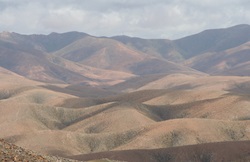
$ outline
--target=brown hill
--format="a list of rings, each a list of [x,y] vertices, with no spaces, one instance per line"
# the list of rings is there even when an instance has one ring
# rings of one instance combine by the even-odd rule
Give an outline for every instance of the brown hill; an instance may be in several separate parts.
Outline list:
[[[151,75],[146,75],[134,77],[129,79],[125,81],[114,85],[109,87],[109,89],[118,92],[128,92],[136,90],[145,85],[149,83],[157,80],[162,78],[166,76],[166,74],[153,74]]]
[[[234,77],[226,79],[221,78],[221,84],[205,88],[207,83],[213,81],[218,81],[218,77],[212,77],[206,76],[203,80],[204,84],[192,90],[185,89],[173,90],[169,89],[137,91],[112,97],[108,97],[96,99],[78,98],[63,92],[46,89],[28,80],[29,87],[25,86],[25,80],[16,87],[13,86],[13,82],[6,82],[5,87],[12,87],[11,94],[8,98],[3,98],[0,103],[0,114],[6,114],[0,117],[0,128],[2,131],[0,137],[23,147],[47,154],[66,156],[104,151],[115,150],[162,148],[202,143],[229,141],[250,140],[248,115],[249,99],[248,95],[233,90],[235,84],[229,84],[233,81],[239,85],[249,82],[249,78]],[[194,85],[201,81],[202,77],[196,82],[192,81]],[[170,82],[175,83],[177,80],[168,80]],[[217,88],[227,83],[225,87]],[[224,89],[226,86],[231,89],[228,90]],[[184,76],[183,80],[187,80]]]
[[[66,59],[80,63],[86,65],[98,68],[127,72],[140,75],[148,74],[163,73],[169,73],[185,71],[195,71],[193,70],[182,66],[168,61],[157,58],[135,50],[130,48],[119,42],[111,39],[106,38],[86,37],[77,41],[54,53],[54,55],[62,57]]]
[[[67,83],[77,84],[90,86],[95,87],[99,87],[97,86],[103,87],[110,86],[116,84],[117,84],[135,76],[134,74],[124,72],[120,71],[115,71],[102,69],[88,66],[70,61],[60,57],[54,56],[49,56],[49,61],[53,63],[55,65],[68,70],[76,74],[80,76],[78,77],[83,77],[86,79],[76,80],[72,80],[76,78],[73,78],[65,74],[67,78],[71,79],[73,79],[66,82]]]
[[[148,83],[136,90],[156,89],[169,89],[173,91],[174,90],[197,90],[201,89],[208,90],[214,90],[218,92],[218,91],[230,89],[231,86],[233,86],[238,83],[242,83],[248,81],[249,77],[228,76],[214,76],[202,75],[176,74],[171,74],[154,81]]]
[[[122,36],[114,36],[116,37],[111,37],[111,38],[121,42],[126,45],[132,48],[137,50],[148,54],[152,56],[156,56],[156,57],[165,59],[171,61],[175,62],[179,62],[183,61],[183,57],[179,51],[177,50],[175,45],[173,41],[165,39],[143,39],[134,37]]]
[[[247,62],[240,64],[237,65],[230,69],[226,70],[226,71],[221,73],[221,75],[227,75],[231,76],[229,75],[242,76],[250,76],[250,72],[249,71],[250,67],[250,63],[248,60]]]
[[[112,40],[104,38],[86,37],[80,40],[79,40],[55,53],[55,55],[60,56],[69,60],[79,62],[87,65],[104,69],[111,69],[119,71],[123,70],[124,72],[124,66],[127,66],[128,63],[139,62],[143,60],[147,57],[144,53],[139,53],[128,48],[122,44]]]

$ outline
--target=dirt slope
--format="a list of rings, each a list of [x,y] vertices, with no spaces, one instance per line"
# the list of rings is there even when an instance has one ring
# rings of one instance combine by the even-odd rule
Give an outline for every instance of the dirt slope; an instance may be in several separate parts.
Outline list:
[[[6,142],[4,140],[0,139],[0,160],[3,161],[11,161],[15,162],[20,161],[26,162],[30,161],[43,162],[52,162],[56,161],[67,162],[77,162],[77,160],[73,160],[57,157],[50,156],[40,155],[34,152],[26,150],[22,148]]]

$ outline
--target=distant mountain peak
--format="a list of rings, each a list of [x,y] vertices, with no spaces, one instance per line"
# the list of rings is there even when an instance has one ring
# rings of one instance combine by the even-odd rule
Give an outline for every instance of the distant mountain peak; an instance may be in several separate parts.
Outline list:
[[[49,34],[50,36],[55,35],[89,35],[83,32],[74,31],[70,31],[68,32],[60,33],[56,32],[52,32]]]
[[[238,28],[241,27],[239,28],[244,27],[250,27],[250,25],[248,24],[238,24],[240,25],[236,25],[229,28]]]
[[[4,38],[9,38],[10,37],[12,33],[8,31],[4,31],[0,33],[0,36]]]

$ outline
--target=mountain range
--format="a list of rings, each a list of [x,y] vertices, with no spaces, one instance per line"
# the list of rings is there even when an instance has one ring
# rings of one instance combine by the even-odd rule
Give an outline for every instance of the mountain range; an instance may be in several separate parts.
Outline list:
[[[151,161],[192,161],[249,160],[250,120],[250,102],[249,98],[250,82],[250,25],[244,24],[222,29],[211,29],[199,33],[175,40],[163,39],[145,39],[125,36],[99,37],[80,32],[54,33],[47,35],[26,35],[9,32],[0,32],[0,138],[29,150],[33,150],[41,154],[54,155],[79,160],[105,159],[125,161]],[[231,154],[226,156],[218,148],[222,147]],[[178,152],[183,152],[183,156],[177,156]],[[235,150],[232,145],[237,146]]]

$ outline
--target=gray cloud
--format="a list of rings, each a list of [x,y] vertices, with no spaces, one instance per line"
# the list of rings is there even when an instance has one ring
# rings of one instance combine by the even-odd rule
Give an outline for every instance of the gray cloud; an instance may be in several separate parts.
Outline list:
[[[186,0],[104,0],[34,0],[0,0],[0,31],[12,31],[25,34],[38,33],[47,34],[53,32],[82,31],[94,35],[100,36],[127,35],[148,38],[168,38],[173,39],[196,33],[209,28],[216,28],[227,27],[242,23],[246,24],[250,24],[250,2],[247,0]]]

